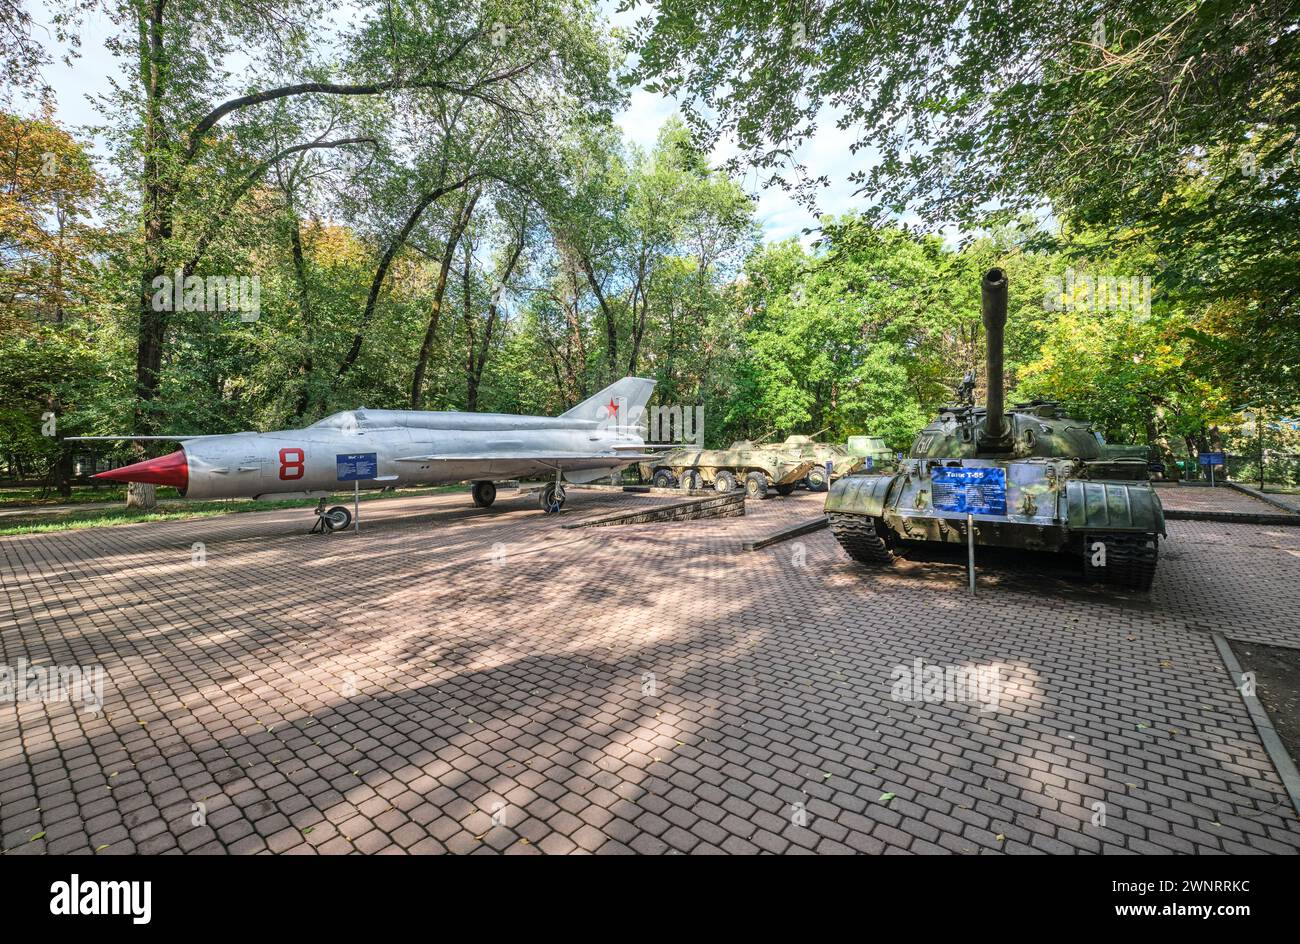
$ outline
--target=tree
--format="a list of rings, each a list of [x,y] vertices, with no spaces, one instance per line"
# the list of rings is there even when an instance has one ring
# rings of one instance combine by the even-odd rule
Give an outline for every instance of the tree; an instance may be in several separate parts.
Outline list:
[[[1104,230],[1110,242],[1137,241],[1157,248],[1162,265],[1154,274],[1159,287],[1200,306],[1191,329],[1200,333],[1203,363],[1253,397],[1295,402],[1300,378],[1288,353],[1300,331],[1300,176],[1296,132],[1300,109],[1300,38],[1293,4],[1282,0],[1242,5],[1224,0],[1187,4],[1166,0],[1121,8],[1080,1],[1011,0],[974,4],[954,0],[852,1],[790,5],[769,0],[662,0],[633,30],[628,44],[640,55],[635,77],[679,98],[701,134],[734,136],[742,160],[772,171],[774,181],[813,200],[819,181],[800,176],[791,154],[816,131],[824,107],[834,108],[838,128],[852,131],[863,164],[852,174],[876,221],[915,211],[927,225],[1006,222],[1025,210],[1053,210],[1059,219]]]

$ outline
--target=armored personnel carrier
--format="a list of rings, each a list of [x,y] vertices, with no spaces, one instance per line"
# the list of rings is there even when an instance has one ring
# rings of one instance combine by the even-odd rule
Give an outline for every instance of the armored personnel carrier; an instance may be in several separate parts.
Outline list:
[[[788,457],[779,446],[761,446],[747,440],[735,441],[728,449],[706,450],[690,447],[673,450],[652,462],[641,464],[642,476],[648,475],[654,486],[694,489],[710,486],[720,492],[728,492],[740,487],[745,488],[747,497],[759,499],[766,498],[770,489],[781,495],[789,495],[814,465],[814,460]]]
[[[967,515],[972,515],[975,544],[1080,555],[1086,576],[1114,585],[1149,590],[1156,570],[1159,538],[1166,534],[1162,505],[1147,477],[1147,462],[1134,447],[1107,445],[1088,422],[1068,417],[1055,402],[1035,401],[1004,410],[1003,340],[1007,309],[1007,281],[1001,269],[991,269],[982,279],[982,316],[987,338],[987,406],[980,408],[973,403],[974,378],[968,374],[957,405],[945,408],[919,434],[893,476],[848,476],[831,485],[825,506],[833,534],[851,558],[868,565],[886,564],[908,543],[967,542]]]
[[[866,471],[873,471],[891,468],[895,464],[896,458],[895,453],[891,451],[882,438],[864,435],[848,436],[845,449],[849,455],[863,458]]]
[[[811,491],[825,491],[829,483],[856,470],[865,464],[865,458],[853,455],[844,447],[835,444],[817,443],[811,435],[790,435],[781,445],[773,447],[784,453],[791,462],[810,460],[814,463],[805,475],[802,483]],[[828,475],[827,462],[830,466]]]

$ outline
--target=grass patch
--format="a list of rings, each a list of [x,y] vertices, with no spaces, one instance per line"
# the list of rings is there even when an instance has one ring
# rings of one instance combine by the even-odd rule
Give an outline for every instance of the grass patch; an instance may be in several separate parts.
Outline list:
[[[100,508],[36,515],[29,517],[18,515],[0,518],[0,536],[41,533],[157,521],[193,519],[236,513],[315,507],[317,498],[275,501],[262,501],[247,499],[186,503],[147,512],[122,506],[111,508]],[[445,485],[387,493],[375,491],[361,493],[361,502],[367,502],[465,490],[462,485]],[[351,507],[352,493],[340,493],[331,497],[330,504],[343,504]]]
[[[47,505],[80,504],[93,504],[125,502],[126,488],[117,486],[93,488],[85,486],[73,487],[72,495],[68,497],[61,496],[53,489],[44,492],[39,488],[0,488],[0,509],[32,506],[36,508]],[[174,488],[160,487],[157,493],[160,500],[179,500],[180,496]]]

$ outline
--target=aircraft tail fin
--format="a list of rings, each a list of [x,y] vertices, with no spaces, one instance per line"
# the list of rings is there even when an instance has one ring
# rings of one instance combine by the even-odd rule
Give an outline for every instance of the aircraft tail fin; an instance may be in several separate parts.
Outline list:
[[[657,382],[651,379],[625,376],[562,414],[560,418],[592,420],[613,425],[635,426],[642,424],[645,408]]]

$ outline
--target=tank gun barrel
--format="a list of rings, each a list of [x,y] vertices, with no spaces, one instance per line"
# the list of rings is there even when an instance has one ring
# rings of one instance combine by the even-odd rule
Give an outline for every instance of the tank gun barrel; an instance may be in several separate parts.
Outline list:
[[[986,335],[987,354],[986,358],[987,382],[986,414],[980,444],[981,448],[993,450],[1010,448],[1010,437],[1004,411],[1005,382],[1004,371],[1004,335],[1007,316],[1008,283],[1004,271],[999,268],[991,268],[984,276],[981,283],[982,305],[982,318]]]

